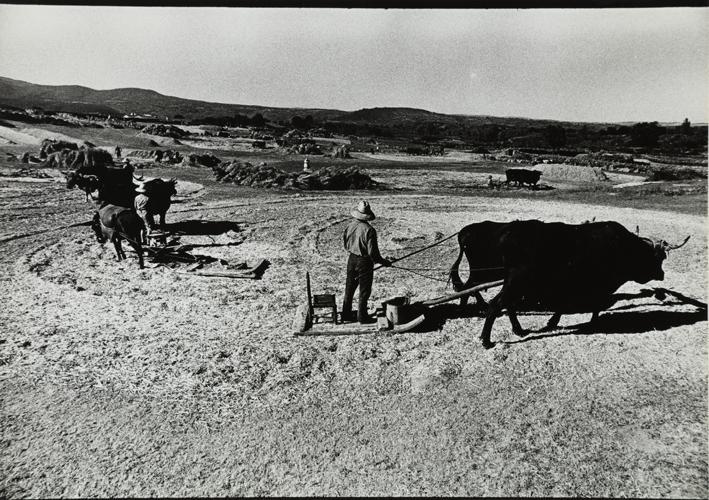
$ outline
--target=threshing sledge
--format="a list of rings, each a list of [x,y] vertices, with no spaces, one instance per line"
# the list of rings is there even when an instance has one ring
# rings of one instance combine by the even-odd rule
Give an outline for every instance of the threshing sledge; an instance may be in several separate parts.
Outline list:
[[[232,264],[225,260],[205,255],[194,254],[189,251],[194,247],[188,244],[179,244],[179,237],[168,240],[169,233],[161,231],[153,231],[146,235],[147,245],[143,247],[153,263],[153,267],[168,263],[175,263],[188,264],[184,271],[171,269],[180,274],[186,274],[210,277],[219,277],[249,279],[260,279],[270,263],[265,259],[261,259],[251,262],[243,262]],[[217,269],[209,269],[199,270],[204,266],[216,262],[220,265]]]
[[[430,307],[502,285],[504,280],[483,283],[459,292],[423,301],[411,303],[408,297],[393,297],[382,301],[376,311],[377,323],[369,325],[362,325],[356,322],[343,321],[337,310],[337,306],[334,294],[312,294],[309,272],[306,272],[306,302],[298,306],[293,323],[293,334],[297,336],[310,335],[347,335],[373,333],[378,331],[396,333],[408,332],[423,324],[426,319],[426,312]]]

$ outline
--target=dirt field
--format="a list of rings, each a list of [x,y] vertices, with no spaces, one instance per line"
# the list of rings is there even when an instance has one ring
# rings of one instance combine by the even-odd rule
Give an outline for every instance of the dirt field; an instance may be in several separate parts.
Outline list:
[[[112,247],[97,244],[87,224],[93,211],[81,192],[67,190],[61,181],[0,178],[0,293],[6,298],[0,313],[0,388],[2,436],[0,495],[10,497],[297,495],[427,495],[659,497],[707,497],[707,311],[669,296],[663,301],[652,297],[621,301],[602,316],[595,332],[578,329],[591,315],[565,315],[558,330],[516,338],[506,317],[495,322],[492,337],[498,346],[485,351],[477,339],[484,319],[475,307],[439,306],[437,327],[416,333],[296,338],[290,333],[294,309],[304,298],[304,271],[310,270],[315,293],[335,293],[341,303],[345,259],[339,239],[350,208],[363,196],[373,204],[382,253],[396,258],[476,221],[536,218],[549,221],[615,220],[644,234],[679,241],[691,234],[686,247],[671,253],[665,264],[666,281],[624,285],[619,292],[635,293],[656,285],[707,302],[707,210],[675,211],[662,206],[638,208],[585,203],[540,196],[483,196],[416,192],[433,178],[441,190],[477,181],[474,174],[428,170],[383,170],[376,175],[408,190],[372,193],[295,193],[267,192],[214,183],[208,170],[186,169],[146,170],[144,175],[177,176],[180,192],[166,219],[198,253],[237,262],[265,258],[271,262],[261,281],[183,275],[164,266],[139,270],[134,254],[117,264]],[[458,252],[454,239],[403,262],[436,280],[395,269],[377,271],[371,304],[395,294],[424,299],[446,294],[446,272]],[[541,329],[548,314],[521,314],[523,327]]]

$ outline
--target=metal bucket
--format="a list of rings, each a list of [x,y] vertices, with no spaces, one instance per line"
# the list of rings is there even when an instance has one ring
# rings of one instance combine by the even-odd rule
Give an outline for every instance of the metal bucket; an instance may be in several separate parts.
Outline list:
[[[392,326],[406,323],[409,319],[410,314],[409,297],[394,297],[381,302],[385,310],[385,315],[389,324]]]

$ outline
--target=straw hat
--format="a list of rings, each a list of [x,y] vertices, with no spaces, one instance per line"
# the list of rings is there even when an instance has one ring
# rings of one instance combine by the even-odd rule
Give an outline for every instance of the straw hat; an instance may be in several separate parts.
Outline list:
[[[355,218],[359,220],[367,221],[375,219],[375,215],[372,211],[368,202],[364,200],[359,202],[357,207],[352,209],[350,213]]]

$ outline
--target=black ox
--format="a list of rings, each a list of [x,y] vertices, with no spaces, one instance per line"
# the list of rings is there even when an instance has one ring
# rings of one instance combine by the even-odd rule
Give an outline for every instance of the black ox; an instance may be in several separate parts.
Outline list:
[[[74,171],[70,171],[65,174],[67,188],[79,187],[86,193],[87,199],[90,197],[102,206],[107,204],[130,208],[135,208],[135,198],[140,192],[148,198],[146,209],[151,221],[154,215],[158,215],[160,219],[160,225],[164,227],[166,213],[171,205],[171,197],[176,194],[176,179],[165,180],[157,178],[146,181],[142,177],[135,177],[132,168],[93,167],[89,168],[82,167]],[[92,195],[97,191],[97,196]]]
[[[546,328],[556,328],[562,313],[593,313],[592,320],[614,303],[613,293],[626,282],[633,281],[643,284],[649,281],[665,279],[662,264],[669,250],[679,248],[687,242],[689,236],[679,245],[671,245],[665,241],[642,237],[632,233],[616,222],[597,222],[574,225],[529,220],[506,223],[481,223],[476,236],[486,235],[491,239],[471,243],[481,245],[484,250],[480,255],[490,257],[487,263],[494,263],[496,253],[498,266],[490,265],[486,267],[503,267],[502,271],[491,271],[484,279],[505,279],[501,291],[493,298],[488,306],[485,323],[480,336],[484,347],[488,348],[494,345],[490,340],[491,331],[496,317],[506,310],[515,334],[522,336],[526,335],[517,318],[516,311],[522,309],[554,312]],[[471,268],[478,266],[476,254],[472,252],[468,257]],[[465,239],[467,248],[471,244],[463,233],[469,226],[462,230],[458,240]],[[476,282],[483,278],[479,275],[472,279]],[[461,258],[459,254],[455,267]]]
[[[177,194],[176,186],[178,182],[174,177],[166,181],[162,179],[157,178],[146,181],[133,181],[136,186],[136,192],[144,194],[147,198],[146,210],[149,218],[149,223],[153,224],[153,216],[158,214],[160,227],[165,228],[165,216],[172,203],[172,196]]]
[[[507,184],[515,182],[518,186],[527,184],[531,187],[536,187],[541,175],[542,171],[518,168],[514,168],[505,170]]]
[[[129,168],[95,167],[90,168],[82,167],[66,173],[66,186],[70,189],[76,186],[83,190],[87,196],[102,204],[110,204],[125,207],[133,207],[135,192],[134,182],[142,182],[142,178],[134,178],[133,170]],[[97,197],[93,196],[93,192],[97,192]]]
[[[483,283],[504,279],[504,265],[500,246],[502,233],[510,222],[502,222],[484,221],[478,223],[474,223],[464,227],[458,232],[459,254],[451,267],[449,273],[453,289],[457,292],[470,288]],[[469,265],[469,276],[464,284],[460,278],[458,270],[464,254]],[[487,304],[480,292],[475,292],[474,295],[478,304],[483,305]],[[460,306],[467,305],[468,295],[460,299]],[[586,224],[592,221],[585,221]]]

